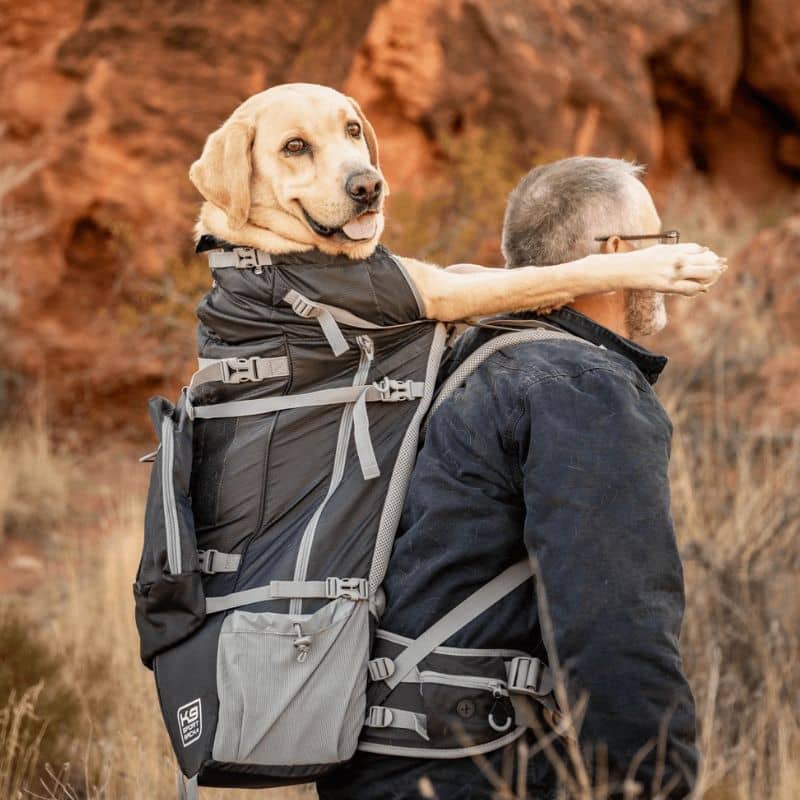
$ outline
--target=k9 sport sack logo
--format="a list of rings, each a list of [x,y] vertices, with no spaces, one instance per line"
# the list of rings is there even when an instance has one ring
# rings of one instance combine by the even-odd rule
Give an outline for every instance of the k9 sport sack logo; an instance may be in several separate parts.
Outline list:
[[[187,747],[198,740],[202,733],[202,716],[201,699],[198,698],[182,706],[178,709],[177,714],[179,725],[179,729],[183,747]]]

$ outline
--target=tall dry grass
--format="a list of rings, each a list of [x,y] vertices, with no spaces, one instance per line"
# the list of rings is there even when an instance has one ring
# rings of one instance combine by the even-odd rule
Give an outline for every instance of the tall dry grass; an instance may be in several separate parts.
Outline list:
[[[130,587],[139,556],[142,518],[142,497],[131,497],[107,510],[104,541],[67,543],[58,565],[54,565],[46,585],[28,601],[29,611],[39,622],[35,640],[44,642],[60,659],[60,679],[78,699],[81,711],[69,732],[72,743],[68,763],[37,764],[37,755],[50,733],[46,728],[41,738],[38,731],[48,722],[37,713],[36,695],[40,687],[25,698],[8,698],[0,719],[0,738],[7,729],[27,727],[30,733],[0,739],[7,758],[0,757],[0,786],[3,800],[15,800],[32,796],[54,800],[174,800],[176,766],[160,715],[151,673],[140,663]],[[309,795],[303,787],[265,792],[263,796],[292,800]],[[213,800],[253,797],[252,793],[203,790],[203,797]],[[13,741],[22,741],[25,747],[14,750]]]
[[[20,534],[28,538],[42,539],[62,521],[68,508],[72,478],[71,459],[55,446],[43,416],[39,415],[32,421],[0,431],[0,497],[0,541],[8,534]]]
[[[41,683],[27,689],[20,694],[15,689],[8,693],[4,707],[0,712],[0,797],[15,800],[19,797],[23,797],[26,790],[34,781],[38,767],[41,742],[46,730],[46,723],[36,713],[36,704],[42,688]]]

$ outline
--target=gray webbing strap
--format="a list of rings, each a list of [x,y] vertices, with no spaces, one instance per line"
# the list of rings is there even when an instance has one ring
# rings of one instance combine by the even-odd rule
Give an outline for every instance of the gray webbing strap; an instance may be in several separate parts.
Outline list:
[[[322,500],[314,511],[303,532],[298,548],[293,579],[301,581],[306,580],[309,562],[318,526],[327,505],[341,484],[345,473],[350,436],[353,428],[353,403],[347,403],[342,410],[328,488]],[[361,351],[359,363],[353,378],[353,386],[365,386],[374,356],[374,344],[368,336],[360,336],[356,338]],[[295,598],[290,602],[289,613],[293,615],[302,614],[302,599]]]
[[[297,315],[306,318],[313,318],[317,320],[333,352],[334,356],[338,357],[350,348],[337,323],[336,319],[329,306],[312,301],[294,290],[290,290],[284,297],[284,301],[289,304]]]
[[[353,411],[354,438],[358,457],[364,479],[369,480],[381,476],[370,434],[368,417],[366,405],[366,390],[361,393],[355,404]]]
[[[351,327],[372,330],[379,330],[385,327],[395,327],[393,326],[382,326],[359,317],[346,309],[311,300],[295,290],[291,290],[284,296],[284,301],[290,304],[295,312],[302,316],[309,317],[314,317],[318,310],[326,312],[339,323]],[[305,311],[307,306],[310,311]]]
[[[205,574],[228,573],[238,571],[241,558],[240,554],[225,553],[212,549],[198,550],[198,558],[201,572]]]
[[[248,247],[236,247],[229,251],[221,250],[214,250],[207,253],[210,269],[228,268],[247,269],[255,269],[257,273],[265,266],[270,266],[272,262],[271,255],[262,250]]]
[[[368,727],[383,728],[395,728],[413,731],[426,741],[430,741],[427,729],[427,719],[426,715],[406,710],[381,706],[371,706],[364,724]]]
[[[196,775],[186,781],[179,767],[178,769],[177,780],[177,788],[178,800],[198,800],[199,795],[198,782],[198,776]]]
[[[364,479],[368,480],[380,477],[380,471],[372,443],[369,426],[369,420],[366,408],[366,392],[362,392],[353,408],[353,431],[357,454]],[[363,383],[367,378],[371,364],[374,360],[374,343],[369,336],[362,334],[355,338],[362,353],[358,371],[354,380],[355,383]]]
[[[192,407],[193,418],[210,419],[259,415],[287,409],[354,403],[363,395],[366,402],[393,402],[420,397],[424,389],[424,384],[420,382],[404,381],[393,381],[389,383],[408,385],[408,391],[397,391],[390,387],[384,388],[379,384],[340,387],[313,392],[230,402]]]
[[[424,432],[433,414],[483,362],[500,349],[526,343],[554,339],[572,339],[592,347],[597,347],[589,342],[564,331],[551,329],[551,326],[533,326],[525,329],[496,336],[477,349],[467,357],[441,386],[432,404],[423,427]]]
[[[206,613],[210,614],[256,603],[273,600],[298,598],[303,599],[336,599],[342,597],[356,601],[367,600],[369,595],[367,579],[351,578],[329,578],[323,581],[271,581],[268,585],[232,593],[227,595],[210,597],[206,597]]]
[[[248,358],[239,358],[235,357],[217,360],[205,359],[200,360],[200,367],[193,375],[189,385],[189,389],[194,389],[204,384],[214,382],[220,382],[228,384],[238,384],[248,382],[258,382],[279,377],[285,377],[290,374],[288,358],[284,356],[269,358],[254,357]]]
[[[531,577],[533,573],[530,562],[526,559],[510,567],[469,596],[429,628],[394,659],[394,673],[383,681],[393,690],[415,666],[438,646]]]

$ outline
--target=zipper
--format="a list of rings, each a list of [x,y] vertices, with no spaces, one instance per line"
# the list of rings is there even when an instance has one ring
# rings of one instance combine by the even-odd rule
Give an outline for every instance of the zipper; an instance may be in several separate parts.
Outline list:
[[[171,574],[179,574],[182,567],[178,517],[174,491],[174,430],[172,420],[167,415],[162,418],[162,470],[161,477],[164,512],[168,567]]]
[[[353,414],[355,403],[347,403],[344,408],[340,423],[334,460],[329,487],[325,496],[307,525],[300,543],[293,579],[295,581],[306,581],[308,568],[312,547],[319,521],[326,505],[342,481],[353,424]],[[356,338],[361,354],[358,366],[353,381],[353,386],[365,384],[371,364],[374,358],[374,346],[370,337],[363,335]],[[290,602],[289,613],[295,615],[302,613],[302,598],[293,598]]]
[[[476,676],[467,676],[447,674],[429,670],[424,670],[419,673],[420,684],[430,683],[489,691],[496,697],[503,697],[508,696],[507,682],[499,679],[487,678]]]

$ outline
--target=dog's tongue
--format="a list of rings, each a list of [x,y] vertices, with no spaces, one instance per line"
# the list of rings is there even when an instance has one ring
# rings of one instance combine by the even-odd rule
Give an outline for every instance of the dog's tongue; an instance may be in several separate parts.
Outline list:
[[[363,240],[372,238],[376,234],[378,222],[377,214],[373,212],[367,212],[355,218],[341,228],[348,238],[355,240]]]

